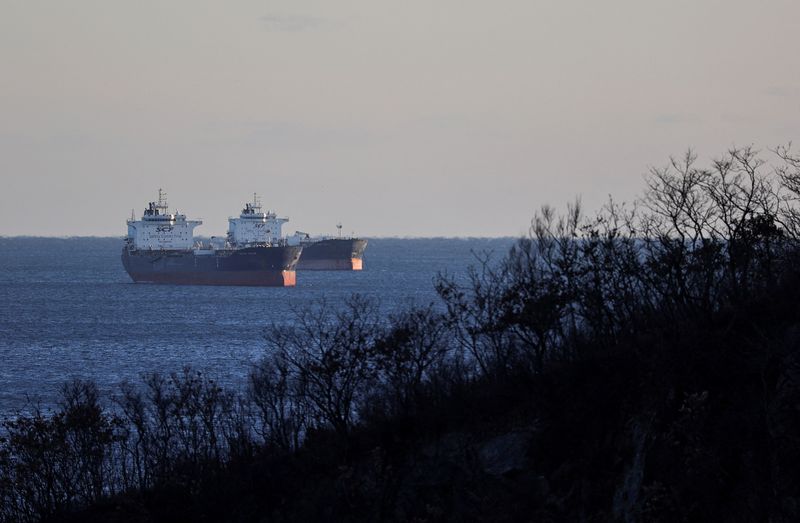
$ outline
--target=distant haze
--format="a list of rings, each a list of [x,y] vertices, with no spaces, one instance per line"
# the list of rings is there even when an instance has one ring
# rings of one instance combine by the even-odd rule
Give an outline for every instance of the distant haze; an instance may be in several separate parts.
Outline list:
[[[629,201],[640,191],[643,172],[692,146],[706,160],[734,145],[774,146],[800,137],[800,2],[794,0],[757,2],[738,0],[605,1],[528,0],[495,2],[458,0],[354,1],[218,1],[0,0],[0,235],[125,235],[125,219],[155,198],[159,186],[168,193],[170,206],[206,222],[196,233],[207,236],[225,233],[227,219],[258,191],[266,206],[291,219],[284,232],[333,233],[341,220],[344,232],[368,236],[497,236],[524,233],[534,212],[544,203],[559,205],[580,195],[588,208],[597,208],[610,194]]]

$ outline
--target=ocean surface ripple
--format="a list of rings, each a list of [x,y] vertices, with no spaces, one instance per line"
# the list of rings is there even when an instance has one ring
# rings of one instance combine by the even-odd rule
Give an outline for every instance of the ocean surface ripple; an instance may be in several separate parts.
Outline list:
[[[144,373],[177,371],[186,366],[209,373],[227,385],[242,386],[251,363],[264,353],[263,331],[272,325],[292,323],[295,309],[306,307],[321,299],[336,307],[355,292],[375,298],[386,311],[437,300],[432,281],[440,271],[462,278],[468,266],[476,262],[474,252],[492,252],[500,258],[513,243],[513,239],[371,239],[366,252],[362,272],[299,272],[295,288],[213,287],[133,284],[121,266],[120,255],[123,240],[116,238],[0,238],[0,419],[39,404],[46,408],[53,405],[62,384],[74,378],[95,380],[103,391],[112,395],[123,380],[136,381]]]

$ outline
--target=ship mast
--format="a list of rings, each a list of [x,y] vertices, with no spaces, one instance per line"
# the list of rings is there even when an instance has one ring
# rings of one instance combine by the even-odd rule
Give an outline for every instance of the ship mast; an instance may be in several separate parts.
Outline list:
[[[336,226],[338,230],[338,237],[341,238],[342,225],[340,221],[339,223],[336,224]]]
[[[166,200],[167,194],[159,187],[158,194],[158,198],[157,209],[161,210],[163,214],[169,214],[168,211],[167,198]]]

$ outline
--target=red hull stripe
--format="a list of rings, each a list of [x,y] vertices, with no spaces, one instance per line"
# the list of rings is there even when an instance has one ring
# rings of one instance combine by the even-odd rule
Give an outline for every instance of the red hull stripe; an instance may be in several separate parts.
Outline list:
[[[296,285],[296,271],[283,270],[285,271],[220,271],[204,273],[200,272],[172,272],[132,273],[131,277],[136,282],[171,284],[200,285],[268,286],[283,287]]]
[[[358,258],[342,259],[303,259],[302,255],[297,267],[298,270],[341,270],[358,271],[363,270],[362,259]]]

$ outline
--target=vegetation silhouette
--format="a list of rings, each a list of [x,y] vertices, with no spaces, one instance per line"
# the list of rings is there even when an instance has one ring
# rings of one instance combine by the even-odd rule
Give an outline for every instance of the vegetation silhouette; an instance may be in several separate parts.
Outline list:
[[[123,386],[104,405],[93,384],[76,380],[64,386],[61,407],[51,415],[36,412],[7,421],[0,445],[0,521],[165,521],[406,520],[789,521],[800,520],[800,320],[797,295],[800,284],[800,157],[788,146],[773,150],[770,164],[752,147],[732,149],[702,169],[692,151],[647,174],[644,195],[630,207],[610,201],[595,216],[585,217],[578,201],[560,215],[547,206],[534,216],[530,231],[500,261],[479,254],[466,280],[440,275],[435,284],[441,301],[383,318],[375,302],[358,295],[336,306],[323,302],[298,314],[292,326],[274,326],[265,332],[266,354],[251,370],[246,391],[231,391],[192,369],[166,376],[155,373]]]

